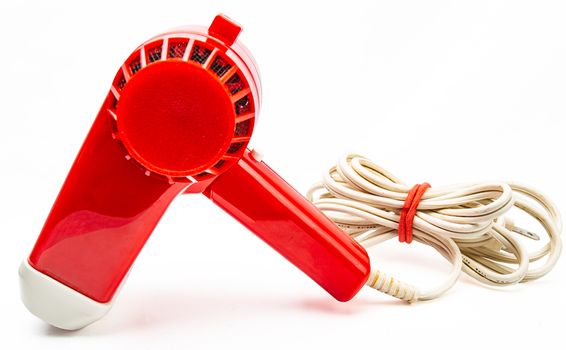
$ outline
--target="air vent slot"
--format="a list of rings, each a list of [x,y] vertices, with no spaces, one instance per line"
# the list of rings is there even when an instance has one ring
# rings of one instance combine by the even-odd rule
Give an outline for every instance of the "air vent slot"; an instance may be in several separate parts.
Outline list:
[[[235,104],[235,111],[237,115],[246,114],[244,113],[250,112],[251,108],[249,97],[247,95],[239,99]]]
[[[197,62],[201,64],[204,64],[210,55],[212,50],[201,46],[199,45],[195,45],[192,53],[190,57],[191,60]]]
[[[119,79],[116,85],[116,86],[118,90],[122,90],[126,83],[126,80],[123,74],[122,74]]]
[[[243,142],[237,142],[239,143],[234,143],[230,145],[229,149],[227,151],[228,154],[233,154],[239,151],[245,143]]]
[[[131,61],[129,65],[131,74],[133,75],[137,73],[141,68],[141,62],[139,57],[138,57]]]
[[[175,41],[170,41],[168,53],[168,58],[183,58],[184,55],[187,47],[188,43],[185,39],[185,41],[173,40]]]
[[[162,56],[162,44],[161,41],[158,45],[151,48],[147,49],[147,60],[148,64],[161,60]]]
[[[227,62],[220,56],[218,56],[220,55],[216,56],[210,68],[218,77],[222,77],[231,67],[231,65]]]
[[[227,80],[225,85],[232,95],[244,89],[245,85],[238,74],[238,72],[231,77]]]
[[[243,136],[247,136],[250,130],[250,126],[251,120],[249,119],[246,120],[236,124],[235,129],[234,136],[236,137]]]
[[[214,168],[219,169],[220,169],[225,162],[225,160],[219,160],[214,166]]]

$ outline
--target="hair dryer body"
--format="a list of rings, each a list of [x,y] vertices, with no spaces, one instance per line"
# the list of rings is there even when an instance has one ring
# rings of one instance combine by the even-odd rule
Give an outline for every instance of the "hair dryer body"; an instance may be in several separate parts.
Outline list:
[[[260,106],[261,90],[258,72],[252,57],[236,40],[241,28],[223,16],[217,16],[209,28],[180,30],[155,37],[137,48],[120,69],[55,202],[31,254],[20,266],[20,279],[23,301],[30,311],[54,326],[66,329],[77,329],[92,323],[106,313],[137,256],[171,201],[180,193],[202,193],[248,228],[300,269],[337,299],[343,301],[351,299],[368,279],[369,267],[367,253],[247,148]]]

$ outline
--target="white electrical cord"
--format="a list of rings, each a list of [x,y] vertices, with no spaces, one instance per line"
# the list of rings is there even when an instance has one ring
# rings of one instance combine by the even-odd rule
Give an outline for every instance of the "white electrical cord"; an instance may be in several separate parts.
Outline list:
[[[452,287],[458,279],[461,270],[482,283],[501,286],[534,280],[548,273],[556,263],[561,253],[561,237],[562,224],[558,210],[548,198],[532,188],[512,183],[495,182],[441,187],[434,186],[425,192],[418,206],[413,223],[413,236],[416,241],[433,247],[453,264],[452,272],[444,284],[430,291],[419,291],[416,287],[399,281],[372,267],[367,285],[395,297],[411,302],[436,298]],[[390,173],[362,156],[353,154],[342,158],[325,175],[322,182],[314,185],[307,194],[307,198],[361,245],[367,247],[380,243],[397,236],[400,213],[411,187],[406,185]],[[504,216],[513,206],[539,221],[549,238],[549,242],[537,251],[528,252],[517,239],[518,234],[538,241],[538,235],[515,226],[510,218]],[[546,262],[536,268],[529,264],[547,256]]]

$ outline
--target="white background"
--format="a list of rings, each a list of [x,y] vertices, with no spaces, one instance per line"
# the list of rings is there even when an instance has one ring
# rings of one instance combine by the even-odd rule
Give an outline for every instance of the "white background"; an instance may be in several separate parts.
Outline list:
[[[166,29],[186,24],[208,25],[217,12],[224,12],[245,26],[241,38],[254,54],[262,73],[264,101],[253,143],[264,152],[266,161],[302,193],[342,154],[352,151],[363,153],[410,183],[429,181],[434,185],[476,180],[507,179],[536,185],[565,210],[566,52],[566,4],[562,1],[320,1],[201,1],[64,2],[52,1],[0,1],[0,277],[0,339],[10,345],[3,349],[99,349],[103,348],[158,349],[247,348],[449,348],[467,349],[534,346],[542,348],[563,343],[566,286],[564,260],[549,275],[538,281],[501,290],[481,286],[465,276],[447,295],[435,301],[410,306],[365,289],[350,303],[339,303],[202,196],[184,196],[174,202],[142,252],[113,310],[101,321],[81,331],[68,333],[51,328],[31,315],[20,303],[16,269],[31,249],[53,201],[121,62],[139,43]],[[389,242],[375,251],[380,267],[425,288],[439,282],[450,268],[432,249]]]

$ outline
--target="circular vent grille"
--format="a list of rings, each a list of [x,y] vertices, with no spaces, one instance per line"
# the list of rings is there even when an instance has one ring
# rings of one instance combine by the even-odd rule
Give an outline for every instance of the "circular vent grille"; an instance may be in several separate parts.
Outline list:
[[[214,165],[202,172],[186,177],[191,181],[201,181],[218,175],[240,159],[250,139],[254,124],[255,115],[253,95],[245,76],[234,62],[225,53],[209,43],[190,37],[166,37],[156,39],[145,44],[134,52],[126,61],[117,74],[112,85],[108,110],[114,122],[119,118],[116,112],[120,102],[120,94],[130,79],[146,67],[157,62],[169,60],[180,60],[201,67],[211,73],[224,87],[232,102],[235,115],[235,123],[232,140],[225,154]],[[162,176],[142,167],[146,176]],[[165,176],[169,182],[182,180],[186,179],[173,178]],[[125,159],[136,162],[126,151]],[[119,141],[118,133],[114,132],[113,137]],[[117,131],[116,124],[113,131]]]

